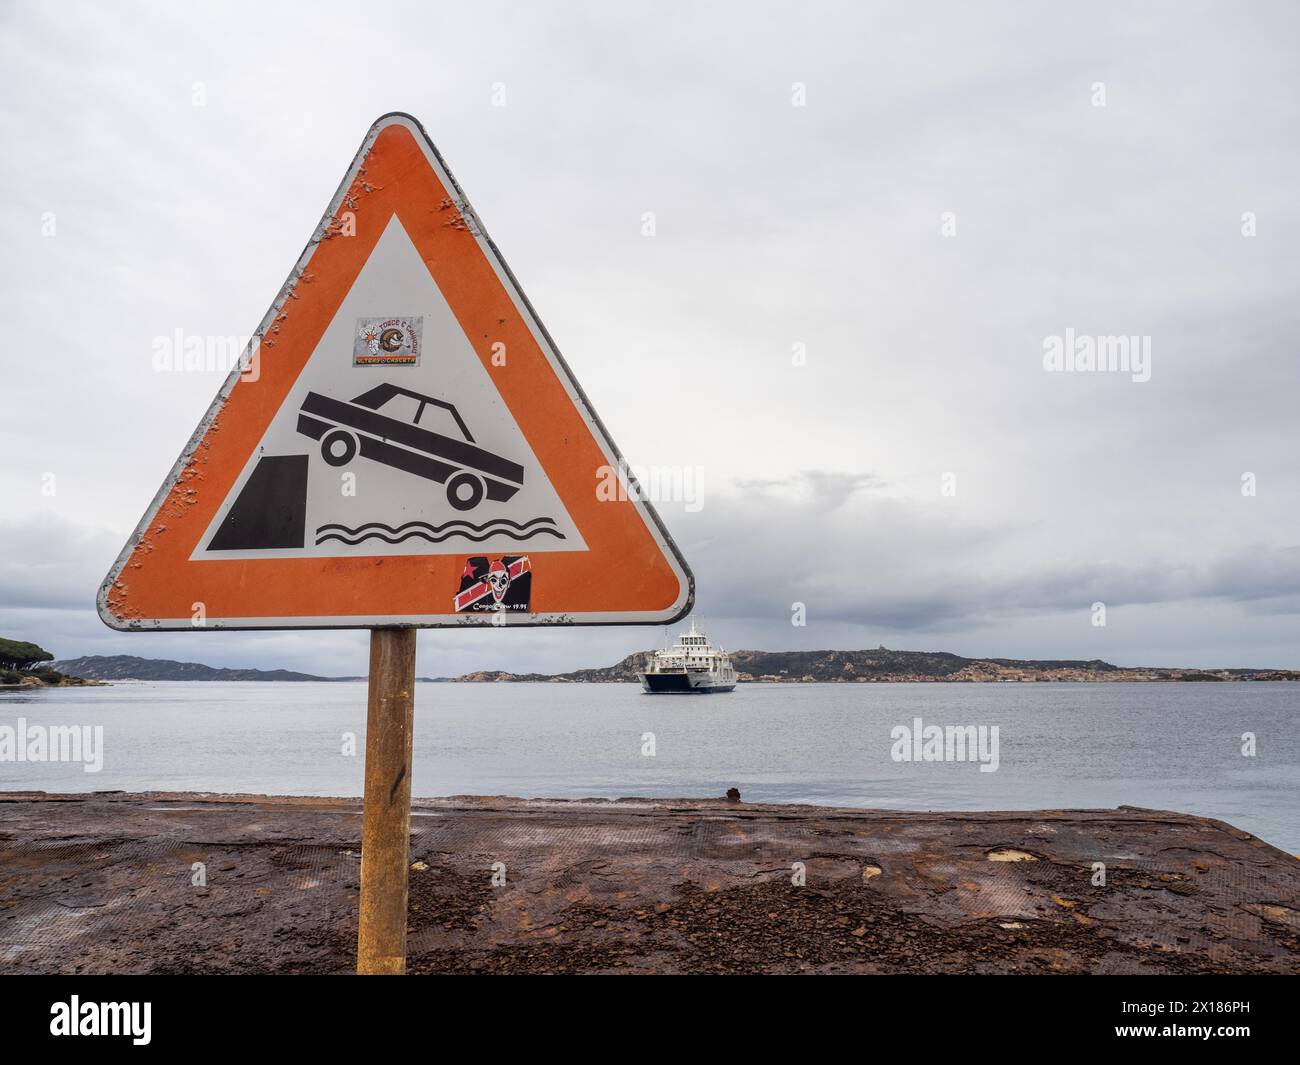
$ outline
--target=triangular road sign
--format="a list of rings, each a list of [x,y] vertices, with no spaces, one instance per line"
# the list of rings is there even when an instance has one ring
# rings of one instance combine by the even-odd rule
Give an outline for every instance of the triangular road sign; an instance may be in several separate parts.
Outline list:
[[[694,578],[650,504],[641,499],[614,444],[421,125],[407,114],[388,114],[375,123],[291,275],[99,592],[99,614],[118,629],[262,628],[666,623],[690,611]]]

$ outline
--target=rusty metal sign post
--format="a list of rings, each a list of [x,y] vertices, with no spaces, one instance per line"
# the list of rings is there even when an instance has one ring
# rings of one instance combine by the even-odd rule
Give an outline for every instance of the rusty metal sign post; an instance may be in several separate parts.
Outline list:
[[[257,331],[100,588],[97,610],[106,624],[122,631],[349,628],[371,630],[358,955],[361,973],[404,973],[416,637],[418,627],[667,624],[690,612],[695,588],[689,568],[437,150],[415,118],[395,112],[373,124],[323,217]]]

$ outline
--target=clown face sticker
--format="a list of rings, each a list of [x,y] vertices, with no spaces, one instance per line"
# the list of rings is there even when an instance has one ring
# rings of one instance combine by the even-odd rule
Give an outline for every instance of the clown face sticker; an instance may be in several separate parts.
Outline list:
[[[527,556],[504,555],[494,559],[484,556],[473,556],[468,559],[462,573],[459,592],[453,601],[456,613],[505,612],[528,612],[530,608],[531,582],[531,566]]]

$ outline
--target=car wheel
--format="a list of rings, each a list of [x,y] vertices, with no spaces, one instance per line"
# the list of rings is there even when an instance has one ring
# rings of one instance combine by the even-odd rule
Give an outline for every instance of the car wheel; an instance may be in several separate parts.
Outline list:
[[[353,434],[341,429],[336,429],[326,434],[321,442],[321,453],[324,460],[329,465],[338,467],[347,465],[355,457],[358,447],[357,440]]]
[[[485,491],[483,483],[478,477],[466,472],[460,472],[452,477],[447,483],[446,488],[447,499],[451,506],[460,511],[468,511],[473,509],[482,501]]]

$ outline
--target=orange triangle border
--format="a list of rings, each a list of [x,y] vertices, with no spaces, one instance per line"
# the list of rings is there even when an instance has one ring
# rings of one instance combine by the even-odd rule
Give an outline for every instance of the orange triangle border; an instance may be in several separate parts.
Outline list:
[[[488,624],[522,625],[667,624],[686,616],[694,604],[694,576],[651,503],[642,499],[627,464],[422,125],[410,115],[393,111],[373,123],[327,210],[251,341],[245,360],[258,351],[259,377],[245,381],[238,366],[232,371],[100,588],[96,603],[103,622],[122,631],[411,627],[459,627]],[[530,614],[455,613],[452,605],[466,554],[193,560],[188,557],[292,387],[392,215],[398,215],[485,367],[498,338],[509,345],[508,371],[493,371],[494,383],[586,541],[588,551],[535,553]],[[595,477],[600,466],[621,471],[631,490],[626,499],[597,500]]]

